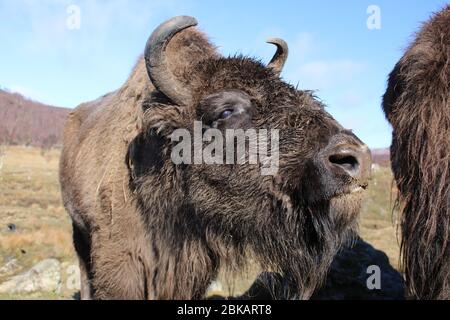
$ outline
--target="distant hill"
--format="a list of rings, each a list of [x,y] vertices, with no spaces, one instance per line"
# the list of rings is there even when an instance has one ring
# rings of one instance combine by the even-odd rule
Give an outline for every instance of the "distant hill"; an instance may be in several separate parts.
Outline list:
[[[389,148],[381,148],[379,149],[373,149],[371,150],[373,163],[375,163],[382,166],[390,166],[390,152]]]
[[[30,145],[40,147],[49,147],[61,145],[61,135],[65,120],[71,109],[55,107],[43,104],[26,98],[19,94],[0,89],[0,143],[14,145]],[[389,147],[382,149],[372,149],[372,154],[373,162],[382,166],[389,166],[390,162]]]
[[[65,119],[71,109],[50,106],[28,99],[19,94],[0,89],[0,143],[14,145],[30,145],[38,147],[51,147],[61,144],[61,134]]]

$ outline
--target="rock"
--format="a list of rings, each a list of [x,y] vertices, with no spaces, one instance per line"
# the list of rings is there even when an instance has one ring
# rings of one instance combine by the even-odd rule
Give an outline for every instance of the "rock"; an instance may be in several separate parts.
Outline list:
[[[69,290],[70,291],[79,291],[81,286],[80,279],[80,270],[78,262],[71,261],[61,262],[61,273],[63,280],[65,284],[65,289]]]
[[[218,293],[223,292],[223,287],[222,283],[218,280],[214,280],[216,281],[212,281],[207,291],[207,295],[213,295]]]
[[[8,231],[11,232],[16,232],[17,228],[15,224],[13,223],[9,223],[7,226]]]
[[[0,293],[17,294],[25,294],[39,291],[42,292],[54,292],[59,293],[61,288],[60,261],[54,259],[47,259],[40,262],[27,271],[19,275],[13,277],[7,281],[0,284]]]
[[[21,267],[17,259],[12,259],[5,264],[5,265],[0,268],[0,276],[4,276],[15,273]]]
[[[324,286],[313,294],[312,299],[323,300],[340,300],[347,299],[370,300],[377,300],[381,299],[385,300],[404,299],[404,281],[402,275],[391,266],[387,255],[359,238],[352,247],[343,249],[338,253],[333,262]],[[376,288],[370,289],[374,283],[371,279],[375,279],[378,269],[380,278],[379,285],[379,289]]]
[[[404,299],[404,281],[402,275],[390,265],[387,255],[359,238],[358,238],[352,247],[342,249],[335,257],[327,276],[324,286],[314,292],[311,298],[313,300],[391,300]],[[276,297],[283,299],[297,299],[293,296],[287,292],[295,292],[295,288],[292,288],[282,276],[276,273],[266,272],[262,272],[247,292],[239,298],[247,299],[270,300]],[[371,289],[374,283],[371,281],[377,272],[373,269],[379,270],[379,289],[375,288]]]

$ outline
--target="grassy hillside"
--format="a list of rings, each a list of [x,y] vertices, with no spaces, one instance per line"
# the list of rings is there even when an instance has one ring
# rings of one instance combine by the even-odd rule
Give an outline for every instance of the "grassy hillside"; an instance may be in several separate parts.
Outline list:
[[[360,234],[364,240],[370,243],[375,247],[385,252],[388,256],[391,264],[397,269],[399,269],[399,238],[397,232],[397,223],[398,213],[393,211],[393,208],[397,192],[390,167],[382,167],[382,166],[372,171],[372,179],[366,196],[363,203],[360,219]]]
[[[68,289],[64,284],[68,275],[65,271],[72,264],[77,264],[72,245],[70,221],[61,204],[57,174],[58,166],[59,150],[53,150],[44,152],[37,148],[25,147],[0,147],[0,267],[13,258],[17,259],[20,266],[15,273],[26,270],[34,264],[45,258],[54,257],[62,262],[63,289],[60,295],[46,295],[34,294],[30,296],[0,296],[0,298],[71,298],[75,291]],[[377,248],[386,252],[393,266],[397,267],[398,259],[398,247],[395,227],[392,221],[391,206],[391,197],[396,194],[392,188],[392,176],[389,168],[381,167],[373,173],[373,178],[361,215],[360,231],[363,238]],[[241,291],[252,281],[251,277],[240,275],[233,281],[228,281],[231,285],[231,290],[235,292]],[[0,283],[8,277],[0,275]],[[10,224],[15,224],[16,231],[12,231]],[[221,293],[219,288],[215,293]]]

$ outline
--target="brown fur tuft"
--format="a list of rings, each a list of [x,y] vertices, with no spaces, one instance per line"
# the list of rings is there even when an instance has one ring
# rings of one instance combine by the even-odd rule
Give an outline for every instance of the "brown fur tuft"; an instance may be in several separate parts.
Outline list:
[[[388,87],[383,100],[383,109],[393,128],[393,137],[391,149],[392,166],[399,192],[399,198],[402,211],[401,222],[402,238],[401,242],[402,260],[406,277],[406,285],[410,295],[422,299],[450,298],[450,254],[449,243],[450,221],[449,203],[450,199],[450,106],[449,101],[450,61],[450,5],[441,11],[422,27],[415,40],[397,64],[389,77]]]

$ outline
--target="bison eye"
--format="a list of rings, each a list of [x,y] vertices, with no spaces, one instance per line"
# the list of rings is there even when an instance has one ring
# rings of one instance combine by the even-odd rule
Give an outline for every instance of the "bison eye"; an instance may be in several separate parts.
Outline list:
[[[224,110],[219,116],[219,119],[224,119],[228,118],[233,114],[233,110],[229,109],[226,109],[228,110]]]

